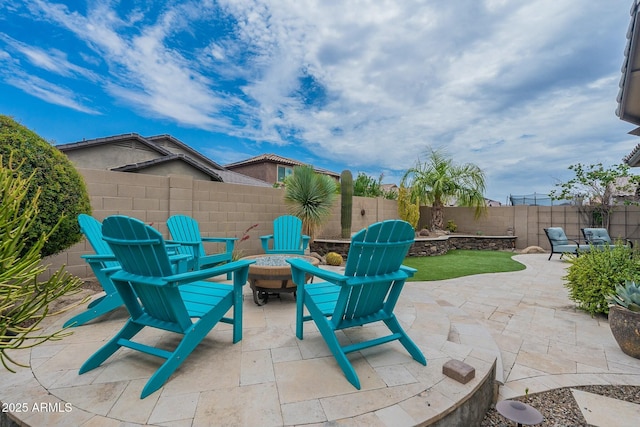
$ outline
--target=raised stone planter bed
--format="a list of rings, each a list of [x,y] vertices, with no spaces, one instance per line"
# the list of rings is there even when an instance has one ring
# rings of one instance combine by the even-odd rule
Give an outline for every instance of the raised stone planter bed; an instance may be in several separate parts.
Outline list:
[[[415,241],[409,251],[408,256],[430,256],[441,255],[452,249],[491,250],[511,250],[515,248],[515,241],[518,236],[490,236],[468,235],[447,235],[436,237],[416,237]],[[337,252],[346,258],[349,248],[350,240],[316,238],[310,245],[311,252],[316,252],[323,256],[330,252]]]

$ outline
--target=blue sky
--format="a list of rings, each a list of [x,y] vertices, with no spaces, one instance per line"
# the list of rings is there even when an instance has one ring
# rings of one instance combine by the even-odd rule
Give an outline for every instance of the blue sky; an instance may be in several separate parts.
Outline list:
[[[634,127],[616,118],[615,109],[632,0],[368,0],[359,0],[85,1],[18,1],[0,3],[0,114],[10,115],[54,144],[134,132],[146,136],[169,133],[222,165],[264,153],[274,153],[338,172],[347,169],[376,177],[383,173],[385,183],[398,183],[403,172],[424,156],[429,147],[445,149],[456,163],[477,163],[487,174],[487,197],[504,203],[510,194],[548,193],[558,181],[572,177],[566,167],[576,163],[619,164],[639,141],[626,133]]]

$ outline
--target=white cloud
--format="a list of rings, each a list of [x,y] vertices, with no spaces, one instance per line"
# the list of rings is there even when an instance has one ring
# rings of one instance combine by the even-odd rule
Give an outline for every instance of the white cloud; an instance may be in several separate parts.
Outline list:
[[[459,162],[474,162],[488,171],[492,192],[508,187],[510,174],[530,174],[530,165],[539,169],[523,186],[548,188],[552,176],[570,164],[585,160],[585,154],[602,151],[602,145],[633,148],[614,113],[629,11],[629,0],[585,0],[578,5],[572,0],[499,0],[438,2],[375,0],[228,0],[163,4],[160,12],[134,7],[124,11],[117,2],[88,2],[86,14],[57,3],[34,0],[29,3],[33,16],[70,32],[88,48],[79,57],[101,59],[108,68],[99,82],[114,99],[148,116],[172,120],[180,125],[216,131],[259,143],[302,144],[322,159],[348,164],[355,170],[389,170],[389,175],[411,166],[428,146],[445,146]],[[19,51],[35,65],[56,75],[92,77],[73,64],[63,49],[42,48],[23,43]],[[607,150],[601,157],[613,163],[620,163],[621,151]]]
[[[98,111],[86,106],[80,96],[70,89],[53,84],[40,78],[23,74],[16,74],[6,78],[7,83],[18,88],[31,95],[50,103],[93,115],[102,114]]]

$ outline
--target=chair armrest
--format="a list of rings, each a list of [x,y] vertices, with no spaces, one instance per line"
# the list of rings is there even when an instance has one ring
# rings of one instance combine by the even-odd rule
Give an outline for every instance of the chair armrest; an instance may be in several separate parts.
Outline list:
[[[85,254],[80,257],[88,261],[117,261],[115,255],[107,254]]]
[[[181,246],[179,245],[188,246],[199,246],[201,242],[187,241],[186,241],[166,240],[165,241],[165,246],[177,246],[175,245]]]
[[[303,251],[308,247],[310,239],[310,236],[306,235],[302,235],[302,249]]]
[[[204,242],[219,243],[225,243],[225,249],[227,253],[232,253],[235,247],[235,243],[239,239],[234,237],[232,238],[210,237],[202,237],[202,241]]]
[[[400,270],[405,272],[406,273],[408,277],[413,277],[414,275],[417,271],[417,269],[403,265],[401,265]]]
[[[224,274],[231,272],[242,270],[243,268],[248,270],[249,265],[255,263],[255,260],[239,260],[233,262],[210,268],[171,275],[164,278],[165,282],[171,282],[176,283],[179,285],[189,283]],[[244,281],[246,282],[246,277]]]
[[[262,246],[264,251],[266,252],[270,249],[268,247],[270,238],[271,239],[273,239],[274,235],[273,234],[269,235],[260,236]]]
[[[592,238],[590,239],[588,239],[587,242],[588,244],[599,245],[608,244],[604,239]]]
[[[337,284],[345,284],[350,277],[339,274],[329,270],[322,269],[302,259],[293,258],[285,261],[291,264],[292,272],[292,276],[295,280],[295,270],[300,270],[305,273],[315,276],[327,281]],[[297,287],[303,285],[303,283],[296,283]]]
[[[232,237],[234,238],[230,238],[210,237],[203,237],[200,239],[204,242],[216,242],[223,243],[234,242],[238,240],[238,238]]]
[[[346,283],[347,286],[357,286],[364,285],[375,282],[380,281],[388,281],[390,282],[400,280],[405,280],[413,275],[413,271],[412,273],[408,267],[409,271],[407,271],[401,268],[395,272],[373,276],[357,276],[349,277]]]
[[[187,254],[169,254],[168,256],[171,263],[175,263],[180,262],[184,260],[188,260],[192,258],[192,256]]]

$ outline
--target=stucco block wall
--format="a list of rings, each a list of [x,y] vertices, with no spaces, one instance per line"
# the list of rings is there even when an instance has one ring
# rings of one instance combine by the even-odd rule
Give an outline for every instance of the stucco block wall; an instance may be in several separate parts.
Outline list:
[[[78,169],[85,179],[90,196],[94,217],[101,221],[109,215],[120,214],[135,217],[156,227],[166,238],[170,238],[166,224],[167,219],[173,214],[186,214],[196,219],[204,236],[213,237],[234,237],[241,238],[244,232],[253,225],[258,225],[249,232],[249,239],[239,244],[238,248],[248,255],[262,253],[259,236],[271,234],[273,219],[289,213],[284,197],[284,189],[259,187],[199,180],[182,175],[159,176],[90,169]],[[376,221],[397,218],[396,202],[391,200],[354,197],[352,231],[357,231]],[[69,272],[86,278],[92,274],[80,255],[93,252],[89,245],[83,241],[64,252],[44,261],[49,264],[48,275],[64,264]],[[339,236],[341,228],[340,221],[340,198],[337,197],[329,220],[318,235]],[[223,244],[206,243],[207,252],[223,251]]]
[[[590,226],[590,215],[585,209],[574,206],[507,206],[505,207],[489,207],[486,214],[475,221],[472,208],[448,207],[444,211],[445,223],[450,219],[454,221],[458,227],[457,232],[462,233],[489,235],[506,235],[512,231],[516,237],[516,249],[523,249],[529,246],[539,246],[546,250],[550,250],[549,242],[544,232],[544,228],[554,226],[563,227],[568,237],[585,243],[580,229]],[[612,238],[628,238],[632,240],[640,240],[640,206],[619,206],[613,211],[610,221],[609,231]],[[431,217],[431,207],[421,207],[421,215],[420,226],[428,225]]]
[[[95,219],[102,220],[110,215],[119,214],[133,216],[156,227],[165,237],[169,237],[166,222],[171,215],[182,214],[193,216],[199,223],[203,235],[211,237],[240,237],[251,225],[258,224],[249,233],[250,238],[239,245],[246,255],[262,253],[259,236],[272,234],[272,222],[278,216],[288,214],[288,208],[284,200],[285,190],[199,180],[183,175],[158,176],[89,169],[79,169],[86,182]],[[545,207],[539,206],[489,207],[486,215],[476,220],[471,208],[445,207],[445,222],[451,219],[457,224],[459,233],[505,236],[513,230],[518,250],[534,244],[550,250],[543,228],[551,226],[563,226],[570,238],[580,238],[580,228],[587,226],[588,217],[574,206]],[[397,201],[380,198],[353,197],[353,203],[351,232],[355,232],[377,221],[398,218]],[[84,240],[63,253],[43,260],[50,265],[47,276],[64,264],[68,271],[81,277],[91,276],[90,270],[80,255],[93,252]],[[612,237],[625,237],[640,241],[640,206],[624,206],[617,209],[612,217],[610,230]],[[317,235],[326,238],[341,236],[340,197],[336,197],[329,220]],[[431,208],[422,206],[419,228],[430,223]],[[221,245],[207,244],[207,252],[222,251]]]

